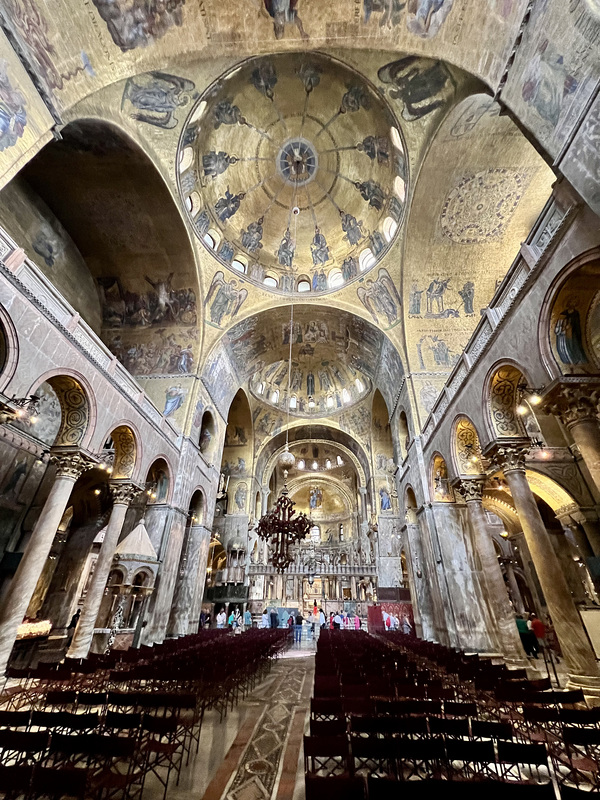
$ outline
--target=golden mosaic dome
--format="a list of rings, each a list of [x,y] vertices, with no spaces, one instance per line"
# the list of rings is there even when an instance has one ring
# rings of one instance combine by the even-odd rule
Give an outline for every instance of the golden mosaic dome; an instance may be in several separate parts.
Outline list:
[[[249,59],[222,76],[198,99],[184,127],[178,150],[178,181],[182,198],[197,236],[222,264],[247,275],[250,280],[280,292],[323,292],[335,290],[373,268],[391,245],[402,221],[407,187],[406,147],[397,122],[383,97],[367,79],[337,60],[319,53],[287,53]]]

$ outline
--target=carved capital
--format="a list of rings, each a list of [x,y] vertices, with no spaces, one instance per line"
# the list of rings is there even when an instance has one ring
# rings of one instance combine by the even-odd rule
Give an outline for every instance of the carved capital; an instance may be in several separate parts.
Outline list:
[[[543,408],[545,412],[559,417],[568,428],[580,422],[588,420],[598,421],[598,404],[600,400],[600,386],[596,383],[586,382],[579,383],[562,383],[555,386],[545,399]]]
[[[75,481],[85,472],[94,466],[94,462],[86,455],[80,452],[60,452],[58,451],[51,454],[49,462],[57,467],[57,477],[68,477]]]
[[[114,504],[118,504],[129,505],[137,494],[141,491],[140,487],[128,482],[122,482],[112,481],[109,485]]]
[[[512,471],[525,471],[525,459],[530,449],[529,442],[514,442],[516,443],[497,444],[490,454],[494,468],[505,473]]]
[[[462,479],[456,484],[455,488],[467,503],[476,501],[481,502],[485,483],[485,479],[477,478],[471,479]]]

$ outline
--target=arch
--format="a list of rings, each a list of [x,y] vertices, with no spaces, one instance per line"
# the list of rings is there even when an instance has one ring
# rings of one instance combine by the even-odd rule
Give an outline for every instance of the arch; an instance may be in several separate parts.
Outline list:
[[[0,343],[0,391],[4,391],[12,379],[15,373],[19,358],[19,343],[16,328],[9,314],[4,306],[0,303],[0,332],[2,339]]]
[[[400,452],[403,461],[406,458],[411,437],[407,414],[404,409],[400,409],[398,415],[398,437]]]
[[[417,524],[417,512],[418,506],[414,490],[410,484],[405,487],[404,495],[405,517],[407,524]]]
[[[148,499],[147,500],[147,505],[162,504],[168,504],[171,500],[173,489],[172,471],[168,462],[163,456],[157,456],[149,467],[146,475],[145,488]]]
[[[533,493],[542,500],[555,512],[564,507],[576,504],[575,499],[557,482],[545,474],[537,470],[528,468],[526,471],[526,477]]]
[[[543,362],[552,378],[575,374],[597,374],[600,370],[600,248],[595,248],[580,255],[567,264],[554,279],[545,296],[538,329],[538,339]]]
[[[114,446],[114,458],[111,477],[114,479],[131,479],[135,472],[136,466],[138,462],[138,444],[139,438],[129,424],[122,423],[112,429],[109,435],[113,442]]]
[[[206,499],[204,491],[202,487],[196,487],[192,493],[188,505],[188,517],[190,520],[192,525],[197,526],[204,524],[206,509]]]
[[[354,466],[361,485],[366,486],[369,473],[366,464],[361,462],[361,458],[346,445],[333,438],[329,439],[322,435],[329,430],[341,435],[345,438],[350,439],[349,435],[335,429],[329,429],[325,426],[319,426],[320,432],[315,431],[316,435],[308,438],[301,437],[297,439],[290,437],[290,445],[307,443],[314,444],[331,444],[340,449]],[[258,456],[256,462],[256,475],[261,485],[267,485],[275,467],[280,454],[285,450],[285,431],[276,436],[276,442],[271,442],[275,447],[265,462],[266,450],[266,445]],[[361,456],[366,460],[364,451]]]
[[[164,362],[165,337],[174,336],[173,353],[178,347],[184,350],[193,340],[188,331],[201,322],[202,305],[197,258],[184,217],[185,213],[153,157],[126,129],[111,121],[89,115],[70,122],[62,128],[60,141],[49,142],[19,173],[19,178],[47,207],[60,230],[59,240],[66,233],[77,259],[79,273],[71,273],[60,263],[61,269],[48,272],[49,278],[133,375],[165,374],[169,368]],[[135,208],[135,225],[131,224],[131,210]],[[132,294],[138,298],[138,303],[131,304]],[[43,259],[39,259],[40,269],[45,270]]]
[[[204,411],[201,422],[199,440],[199,447],[200,451],[206,458],[210,458],[214,452],[216,445],[216,434],[217,432],[215,418],[211,410],[208,409]]]
[[[54,441],[48,443],[55,447],[77,446],[82,447],[89,445],[94,429],[96,418],[96,411],[91,389],[85,378],[78,373],[70,370],[52,370],[39,378],[27,393],[32,395],[45,383],[49,384],[56,395],[60,408],[60,423]]]
[[[454,471],[458,475],[481,475],[484,471],[481,459],[481,447],[479,437],[476,429],[470,418],[465,415],[460,415],[455,418],[452,428],[451,445]]]
[[[438,451],[432,455],[430,465],[430,489],[433,502],[442,502],[446,503],[455,502],[455,498],[454,491],[451,487],[446,460]]]
[[[519,393],[524,381],[524,376],[521,370],[512,362],[506,361],[492,367],[484,384],[484,405],[487,411],[486,420],[489,426],[492,439],[514,438],[526,436],[525,428],[517,412],[517,406],[519,402]]]

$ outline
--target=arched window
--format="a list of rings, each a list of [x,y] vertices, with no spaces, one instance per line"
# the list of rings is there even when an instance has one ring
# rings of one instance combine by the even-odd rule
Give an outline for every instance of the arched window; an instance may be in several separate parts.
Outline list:
[[[183,149],[180,155],[180,161],[179,168],[180,174],[184,172],[192,165],[194,158],[194,153],[192,147],[188,146]]]
[[[344,463],[344,462],[341,456],[339,454],[336,459],[337,463],[338,466],[342,466]]]
[[[207,100],[202,100],[194,110],[190,118],[189,123],[193,123],[197,121],[201,118],[205,111],[207,106]]]
[[[327,397],[327,403],[326,401],[327,408],[333,408],[335,403],[334,397],[330,395],[330,396]]]
[[[328,282],[330,288],[336,288],[342,286],[344,283],[344,279],[341,271],[338,267],[329,271]]]
[[[351,397],[350,393],[347,388],[344,387],[342,391],[342,399],[344,403],[348,403],[351,401]]]
[[[326,459],[325,465],[326,467],[326,469],[331,469],[332,465],[331,461],[330,459]]]
[[[376,263],[376,259],[371,249],[366,247],[360,254],[359,259],[359,265],[360,271],[364,271],[372,267]]]
[[[310,292],[311,290],[311,284],[309,280],[305,278],[298,279],[297,290],[299,293]]]
[[[291,396],[289,404],[290,410],[295,410],[297,407],[297,397],[295,396]]]
[[[393,145],[400,151],[404,152],[404,148],[402,140],[399,132],[397,128],[393,126],[390,130],[390,134]]]
[[[247,270],[247,264],[239,257],[233,259],[231,263],[231,267],[240,273],[245,274]]]
[[[271,401],[274,405],[279,403],[279,398],[280,394],[278,389],[277,389],[272,392],[271,397]]]
[[[297,463],[297,467],[299,470],[303,470],[305,467],[305,461],[302,459],[300,459]]]
[[[364,384],[360,378],[356,378],[355,381],[355,385],[358,391],[361,393],[363,392],[365,388]]]
[[[390,242],[394,236],[398,228],[398,223],[391,217],[386,217],[383,223],[383,233],[386,240]]]
[[[263,279],[263,284],[271,288],[278,288],[278,281],[273,277],[268,275]]]
[[[394,192],[403,203],[406,196],[406,185],[404,179],[400,176],[396,176],[394,183]]]

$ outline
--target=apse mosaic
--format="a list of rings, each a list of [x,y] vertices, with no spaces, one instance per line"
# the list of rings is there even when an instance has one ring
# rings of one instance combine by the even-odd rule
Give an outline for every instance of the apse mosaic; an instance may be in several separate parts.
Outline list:
[[[222,265],[275,292],[321,293],[335,290],[372,270],[392,245],[403,221],[408,179],[406,146],[398,123],[380,92],[353,69],[320,53],[286,54],[250,59],[232,69],[199,97],[186,122],[178,148],[178,188],[197,237]],[[398,296],[388,274],[380,276],[366,288],[360,299],[376,320],[380,315],[391,324],[398,318]],[[218,285],[212,287],[211,323],[219,326],[225,316],[234,316],[248,293],[219,272]]]

